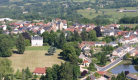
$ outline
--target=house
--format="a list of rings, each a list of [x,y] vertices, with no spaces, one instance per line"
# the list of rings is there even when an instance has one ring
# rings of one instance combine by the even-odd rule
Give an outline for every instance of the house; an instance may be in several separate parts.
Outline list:
[[[97,71],[98,74],[103,75],[106,73],[109,73],[106,71]]]
[[[86,8],[89,10],[92,8],[90,7]]]
[[[46,68],[36,67],[33,73],[34,76],[35,74],[38,75],[46,75],[46,71],[47,67]]]
[[[24,11],[23,14],[29,13],[28,12],[28,11]]]
[[[126,75],[126,79],[127,78],[131,80],[138,80],[138,76],[130,73]]]
[[[106,42],[95,42],[95,46],[105,46]]]
[[[109,42],[111,43],[106,43],[106,45],[113,46],[114,47],[118,46],[117,42]]]
[[[84,60],[83,63],[84,66],[89,66],[90,62],[86,60]]]
[[[40,34],[44,34],[42,33],[46,31],[44,29],[40,29],[39,32]]]
[[[119,57],[121,57],[122,56],[124,52],[122,47],[121,47],[117,48],[117,49],[113,51],[112,56]]]
[[[134,49],[129,52],[130,56],[134,56],[135,57],[138,53],[138,51]]]
[[[132,51],[132,49],[131,45],[126,45],[122,47],[125,53],[129,52],[131,49]]]
[[[38,36],[34,36],[33,38],[32,36],[31,45],[32,46],[43,46],[43,37]]]
[[[81,49],[85,46],[86,46],[90,47],[95,46],[95,42],[93,41],[81,41],[83,42],[79,44],[79,46]]]
[[[5,31],[7,29],[7,25],[2,25],[1,28]]]
[[[111,79],[113,75],[112,75],[109,73],[105,73],[104,76],[107,80],[111,80]]]
[[[114,36],[114,34],[115,34],[113,30],[105,30],[101,33],[103,33],[103,36]]]
[[[86,51],[84,52],[88,53],[90,52],[90,48],[86,46],[85,45],[82,49],[82,51]]]

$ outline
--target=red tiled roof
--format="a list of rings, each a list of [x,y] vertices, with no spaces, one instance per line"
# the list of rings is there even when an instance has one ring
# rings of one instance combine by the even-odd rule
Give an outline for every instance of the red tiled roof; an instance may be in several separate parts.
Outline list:
[[[83,63],[90,63],[86,60],[84,60]]]
[[[36,67],[33,73],[43,73],[44,74],[45,73],[47,68],[44,68]]]
[[[97,71],[98,74],[102,75],[109,72],[104,71]]]
[[[138,54],[138,51],[133,52],[136,54]]]

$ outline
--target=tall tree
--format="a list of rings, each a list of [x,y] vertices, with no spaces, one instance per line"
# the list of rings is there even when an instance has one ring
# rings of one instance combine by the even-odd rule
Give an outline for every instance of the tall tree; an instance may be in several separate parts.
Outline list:
[[[0,80],[2,80],[2,73],[0,71]]]
[[[86,33],[86,28],[83,28],[81,33],[81,37],[83,41],[86,41],[88,38],[87,31]]]
[[[49,35],[48,31],[44,31],[46,32],[43,32],[42,37],[43,35],[43,41],[44,43],[48,43]]]
[[[97,37],[103,36],[102,35],[101,30],[99,26],[95,27],[94,29],[96,32]]]
[[[55,63],[52,67],[52,74],[53,80],[58,80],[59,78],[59,70],[60,66],[56,64]]]
[[[52,69],[51,68],[47,68],[46,71],[46,80],[53,80],[52,73]]]
[[[23,36],[22,35],[21,33],[17,39],[16,46],[16,47],[18,51],[19,54],[23,54],[25,50],[25,41]]]
[[[30,70],[28,66],[25,70],[26,76],[27,74],[30,79],[32,76],[32,72],[31,74]]]
[[[96,31],[95,30],[91,30],[88,35],[88,38],[92,41],[96,41],[97,40]]]
[[[13,80],[13,76],[14,77],[12,73],[11,78],[11,80]]]
[[[107,59],[105,55],[104,54],[101,56],[100,63],[104,65],[105,65],[107,61]]]
[[[64,47],[62,46],[66,43],[65,34],[64,32],[61,32],[59,39],[59,47],[62,48]]]
[[[23,68],[22,71],[22,80],[25,80],[25,72]]]

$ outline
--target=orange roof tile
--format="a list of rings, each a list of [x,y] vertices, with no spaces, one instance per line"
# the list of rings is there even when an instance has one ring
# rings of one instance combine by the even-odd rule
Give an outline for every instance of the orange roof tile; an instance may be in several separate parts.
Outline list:
[[[86,60],[84,60],[83,63],[90,63]]]

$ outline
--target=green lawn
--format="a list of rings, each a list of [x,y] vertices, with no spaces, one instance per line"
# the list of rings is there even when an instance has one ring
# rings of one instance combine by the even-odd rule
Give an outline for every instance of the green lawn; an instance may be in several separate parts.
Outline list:
[[[101,65],[100,61],[99,61],[95,58],[90,59],[96,64],[98,64],[96,65],[103,67],[101,66],[106,66],[102,64]],[[109,61],[107,61],[106,64],[107,65],[111,62]]]
[[[23,53],[25,54],[16,54],[16,51],[13,52],[15,52],[11,57],[7,57],[8,59],[12,61],[12,66],[14,69],[15,72],[18,68],[21,72],[21,70],[27,67],[29,67],[30,71],[33,72],[36,67],[52,67],[53,64],[59,64],[60,66],[61,62],[65,62],[61,56],[59,56],[59,55],[62,50],[56,50],[56,54],[55,52],[54,55],[45,55],[47,52],[47,50],[27,50]],[[36,49],[40,48],[38,47],[39,48],[34,48]]]
[[[51,46],[26,46],[26,50],[48,50],[50,47]],[[16,49],[16,47],[13,47],[13,49]]]
[[[75,2],[83,2],[88,1],[90,0],[72,0]],[[96,0],[92,0],[90,1],[94,3],[95,1]]]
[[[24,0],[22,0],[9,0],[9,2],[20,2]]]

